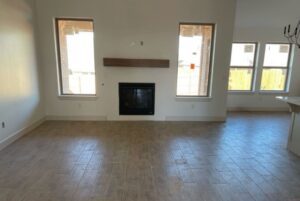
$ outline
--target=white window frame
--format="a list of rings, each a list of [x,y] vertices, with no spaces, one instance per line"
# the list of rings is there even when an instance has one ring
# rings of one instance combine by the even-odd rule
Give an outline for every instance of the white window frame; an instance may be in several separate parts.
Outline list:
[[[60,42],[59,27],[58,25],[59,21],[63,20],[70,21],[83,21],[92,22],[93,26],[93,33],[94,31],[94,20],[90,18],[79,18],[57,17],[53,19],[55,24],[54,28],[55,30],[56,50],[57,66],[58,86],[58,97],[63,100],[67,100],[72,99],[74,98],[79,100],[84,99],[94,100],[97,99],[97,79],[96,66],[94,66],[95,70],[95,94],[74,94],[64,93],[63,90],[62,71],[61,55],[60,46]],[[95,40],[94,43],[95,45]]]
[[[178,100],[183,100],[185,101],[189,99],[200,99],[211,100],[212,84],[213,65],[214,61],[215,42],[216,32],[216,24],[214,23],[201,23],[195,22],[197,23],[191,22],[181,22],[180,21],[178,31],[179,29],[178,36],[180,38],[180,26],[183,25],[202,25],[211,26],[212,28],[212,34],[211,45],[210,56],[209,73],[208,78],[207,93],[205,96],[201,95],[194,96],[184,95],[179,95],[177,94],[178,76],[178,70],[179,50],[179,38],[178,38],[178,44],[177,51],[178,49],[177,60],[177,65],[176,90],[175,92],[177,101]]]
[[[289,43],[279,42],[268,42],[264,44],[264,51],[262,59],[262,65],[260,75],[260,81],[258,87],[259,94],[260,93],[266,93],[274,94],[279,93],[277,94],[284,93],[289,93],[290,77],[291,77],[290,75],[292,66],[292,55],[294,47],[293,45]],[[282,45],[280,44],[289,45],[289,49],[287,66],[277,67],[279,66],[264,66],[264,62],[266,50],[267,45]],[[263,70],[265,69],[282,69],[286,70],[286,74],[285,85],[283,90],[261,90],[261,86],[263,74]]]
[[[238,42],[233,42],[232,45],[233,47],[233,44],[253,44],[255,45],[255,49],[254,56],[253,66],[232,66],[230,65],[229,69],[229,73],[232,68],[239,69],[252,69],[252,73],[251,86],[250,90],[228,90],[229,93],[243,93],[248,94],[246,93],[251,93],[255,92],[255,85],[256,81],[257,67],[258,57],[259,47],[259,43],[257,42],[250,42],[240,41]],[[230,75],[230,73],[228,76],[228,80]],[[230,61],[231,63],[231,59],[230,57]]]

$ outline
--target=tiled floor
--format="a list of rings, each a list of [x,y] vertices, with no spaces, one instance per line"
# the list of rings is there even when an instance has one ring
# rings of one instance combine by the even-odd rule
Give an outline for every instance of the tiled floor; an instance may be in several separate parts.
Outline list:
[[[277,201],[300,200],[300,158],[288,152],[285,148],[289,125],[289,114],[240,113],[230,114],[227,123],[132,122],[47,122],[31,133],[0,152],[0,201],[46,201],[50,200],[73,201],[255,201]]]

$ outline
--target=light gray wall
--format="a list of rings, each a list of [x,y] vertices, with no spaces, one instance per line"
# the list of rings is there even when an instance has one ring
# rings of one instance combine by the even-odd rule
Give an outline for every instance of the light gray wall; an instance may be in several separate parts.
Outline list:
[[[3,129],[0,125],[0,142],[10,137],[19,130],[27,127],[44,117],[45,114],[40,89],[41,84],[39,76],[40,71],[39,71],[37,62],[35,36],[35,29],[34,6],[33,1],[27,0],[0,0],[0,84],[0,123],[5,122],[7,127]]]
[[[70,118],[85,119],[91,118],[96,119],[106,118],[110,120],[135,119],[166,120],[165,118],[198,120],[205,119],[223,119],[226,115],[226,90],[228,75],[228,69],[233,30],[235,9],[236,4],[235,0],[220,1],[216,0],[163,0],[84,0],[37,0],[37,5],[42,64],[44,70],[45,82],[46,114],[58,119]],[[57,68],[53,21],[55,17],[86,17],[94,19],[95,27],[95,48],[98,100],[84,100],[80,99],[62,100],[58,97]],[[212,99],[206,100],[179,100],[175,99],[176,91],[178,39],[178,28],[179,22],[205,22],[217,24],[217,31],[212,86]],[[118,112],[118,82],[156,82],[156,113],[154,117],[119,117]],[[155,58],[170,59],[171,65],[170,69],[130,68],[103,68],[102,57]],[[138,42],[144,40],[144,46],[131,46],[132,42]]]
[[[252,1],[244,0],[238,0],[237,5],[235,25],[234,36],[234,41],[238,42],[247,41],[259,42],[260,48],[258,66],[258,72],[256,88],[259,88],[261,76],[261,67],[263,62],[264,50],[264,45],[269,42],[287,42],[283,35],[283,27],[288,24],[296,25],[300,17],[299,13],[300,1],[296,0],[251,0]],[[299,77],[300,73],[300,52],[298,48],[295,48],[290,80],[290,93],[286,94],[262,94],[258,93],[241,95],[237,95],[229,94],[228,99],[228,109],[235,109],[258,110],[284,110],[288,109],[287,105],[276,100],[275,101],[275,96],[279,95],[300,96],[300,81]]]

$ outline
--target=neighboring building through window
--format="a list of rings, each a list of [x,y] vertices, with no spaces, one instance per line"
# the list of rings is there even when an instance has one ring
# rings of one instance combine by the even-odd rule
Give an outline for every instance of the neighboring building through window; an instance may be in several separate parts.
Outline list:
[[[269,43],[271,44],[266,44],[265,48],[265,52],[263,66],[261,83],[260,88],[261,91],[287,91],[287,84],[289,71],[291,54],[291,50],[292,48],[290,44],[273,44]]]
[[[230,67],[230,71],[228,89],[230,91],[252,91],[253,89],[253,81],[255,69],[256,60],[257,44],[255,43],[233,43],[232,48]]]
[[[58,58],[59,71],[60,95],[96,95],[95,78],[94,48],[94,40],[93,21],[84,19],[56,19],[57,46]]]
[[[214,24],[180,24],[179,43],[178,67],[177,90],[177,96],[202,96],[206,97],[210,95],[210,80],[212,53],[214,33]]]

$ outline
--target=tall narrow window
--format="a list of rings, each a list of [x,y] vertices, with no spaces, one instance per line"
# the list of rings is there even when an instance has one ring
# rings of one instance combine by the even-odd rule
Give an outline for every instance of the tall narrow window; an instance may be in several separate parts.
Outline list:
[[[260,90],[263,91],[286,91],[287,89],[287,83],[289,71],[291,52],[291,45],[289,44],[266,44],[265,51],[261,83]]]
[[[94,48],[93,20],[67,19],[56,19],[57,44],[58,52],[60,87],[60,91],[61,95],[96,95],[95,80]]]
[[[213,45],[214,25],[212,24],[180,24],[179,43],[178,73],[177,86],[177,96],[209,96],[211,64],[212,49]]]
[[[230,91],[251,91],[253,86],[253,77],[255,69],[255,63],[257,48],[257,44],[255,43],[233,43],[231,56],[230,71],[228,89]]]

